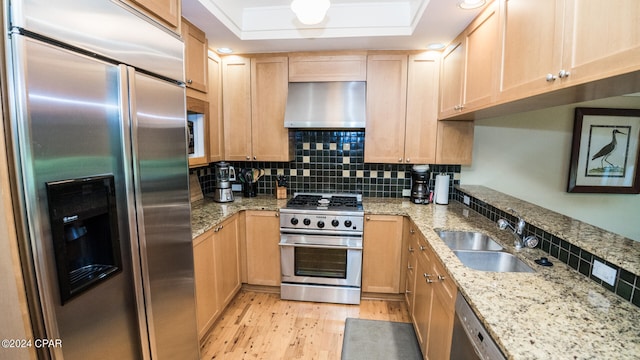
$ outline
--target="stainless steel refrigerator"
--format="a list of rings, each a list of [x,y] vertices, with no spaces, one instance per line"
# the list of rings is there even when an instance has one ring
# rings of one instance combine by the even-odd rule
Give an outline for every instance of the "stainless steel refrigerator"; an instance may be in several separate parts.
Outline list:
[[[22,264],[35,338],[59,340],[54,346],[38,349],[40,357],[60,359],[198,359],[199,351],[196,327],[190,214],[183,59],[183,42],[177,37],[116,0],[24,0],[4,2],[5,56],[10,119],[5,119],[9,126],[18,215],[21,225],[20,243]]]

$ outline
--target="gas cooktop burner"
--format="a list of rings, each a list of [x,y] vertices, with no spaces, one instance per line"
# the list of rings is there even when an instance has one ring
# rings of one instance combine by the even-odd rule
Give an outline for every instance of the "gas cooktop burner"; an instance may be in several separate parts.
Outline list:
[[[362,204],[360,195],[342,194],[337,195],[327,194],[295,194],[293,198],[288,201],[286,208],[293,209],[328,209],[337,210],[341,209],[348,210],[362,210]]]

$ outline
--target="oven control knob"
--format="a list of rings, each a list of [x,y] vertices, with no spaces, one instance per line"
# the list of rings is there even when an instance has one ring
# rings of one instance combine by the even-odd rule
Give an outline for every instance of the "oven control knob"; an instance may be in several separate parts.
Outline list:
[[[352,222],[350,220],[346,220],[344,223],[345,227],[347,227],[348,228],[352,226]]]
[[[332,220],[331,224],[334,228],[335,227],[339,226],[340,222],[338,220],[334,219],[335,220]]]
[[[311,221],[310,219],[306,218],[303,220],[304,225],[308,225],[306,226],[310,225]]]
[[[317,223],[317,227],[320,228],[324,228],[325,224],[324,221],[318,221]]]
[[[296,225],[300,222],[299,221],[298,219],[294,217],[293,219],[292,217],[290,221],[292,225]]]

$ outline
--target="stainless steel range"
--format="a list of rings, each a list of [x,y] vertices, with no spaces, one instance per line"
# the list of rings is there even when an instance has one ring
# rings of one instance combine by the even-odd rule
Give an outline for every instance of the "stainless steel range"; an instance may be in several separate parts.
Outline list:
[[[361,289],[363,232],[364,214],[361,195],[353,194],[322,194],[296,193],[280,211],[280,228],[281,238],[280,242],[282,279],[281,284],[281,299],[354,304],[359,304]]]

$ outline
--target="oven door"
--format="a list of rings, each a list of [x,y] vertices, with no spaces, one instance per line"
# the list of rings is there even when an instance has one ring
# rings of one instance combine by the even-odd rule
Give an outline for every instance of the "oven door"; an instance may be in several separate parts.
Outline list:
[[[316,284],[357,287],[361,287],[362,259],[362,237],[309,235],[295,234],[281,234],[280,248],[281,254],[281,261],[282,283]]]

